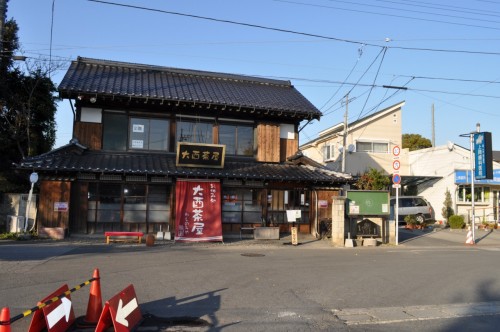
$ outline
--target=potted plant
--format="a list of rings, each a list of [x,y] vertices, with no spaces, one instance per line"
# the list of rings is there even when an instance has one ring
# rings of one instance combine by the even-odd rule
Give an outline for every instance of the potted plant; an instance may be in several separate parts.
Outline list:
[[[406,223],[406,228],[411,229],[415,229],[416,224],[417,226],[417,221],[415,216],[413,215],[409,215],[405,216],[404,220]]]

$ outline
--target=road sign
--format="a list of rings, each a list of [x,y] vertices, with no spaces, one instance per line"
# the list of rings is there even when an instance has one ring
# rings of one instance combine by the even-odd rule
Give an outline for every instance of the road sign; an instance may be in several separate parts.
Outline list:
[[[395,145],[392,150],[394,156],[399,156],[400,152],[401,151],[399,146],[397,145]]]
[[[401,182],[401,176],[398,174],[393,174],[392,180],[393,184],[400,184]]]
[[[393,163],[393,168],[395,171],[399,170],[401,165],[399,160],[394,160]]]
[[[401,184],[394,184],[393,183],[392,188],[401,188]]]
[[[123,332],[132,331],[141,320],[142,318],[142,314],[140,310],[133,285],[130,285],[106,302],[102,313],[96,328],[95,332],[102,332],[107,330],[112,324],[115,332]]]
[[[71,327],[75,320],[70,294],[67,295],[35,312],[29,327],[29,332],[47,330],[47,332],[53,332],[66,331]],[[64,285],[39,302],[41,304],[51,299],[66,293],[70,290],[67,285]]]

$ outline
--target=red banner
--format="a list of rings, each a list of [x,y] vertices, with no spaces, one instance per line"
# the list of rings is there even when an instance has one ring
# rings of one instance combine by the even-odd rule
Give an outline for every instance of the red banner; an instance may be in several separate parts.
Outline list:
[[[176,222],[175,241],[190,241],[194,242],[211,241],[222,241],[221,205],[220,196],[221,198],[220,182],[216,181],[192,180],[178,180],[176,184]]]

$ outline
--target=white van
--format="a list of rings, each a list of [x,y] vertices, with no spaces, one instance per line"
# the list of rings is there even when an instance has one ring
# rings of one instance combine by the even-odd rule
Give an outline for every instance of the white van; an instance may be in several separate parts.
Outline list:
[[[414,215],[416,219],[419,224],[423,223],[427,221],[433,220],[433,210],[429,202],[420,196],[398,196],[399,202],[398,216],[399,221],[398,224],[405,224],[404,219],[407,215]],[[390,201],[391,213],[391,217],[394,221],[395,216],[394,213],[394,208],[396,201],[396,197],[391,197]]]

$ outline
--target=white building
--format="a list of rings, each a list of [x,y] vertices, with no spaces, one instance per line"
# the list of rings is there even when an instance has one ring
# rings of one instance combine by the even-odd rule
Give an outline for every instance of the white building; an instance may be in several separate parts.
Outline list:
[[[464,215],[466,221],[469,221],[472,215],[471,190],[471,173],[470,150],[451,143],[446,145],[409,152],[410,175],[417,176],[435,176],[440,178],[418,185],[418,193],[429,201],[434,209],[436,220],[443,220],[442,211],[446,190],[450,190],[455,214]],[[494,178],[490,180],[474,180],[475,202],[475,208],[476,224],[486,221],[491,222],[500,220],[499,211],[500,187],[500,163],[493,162]]]

